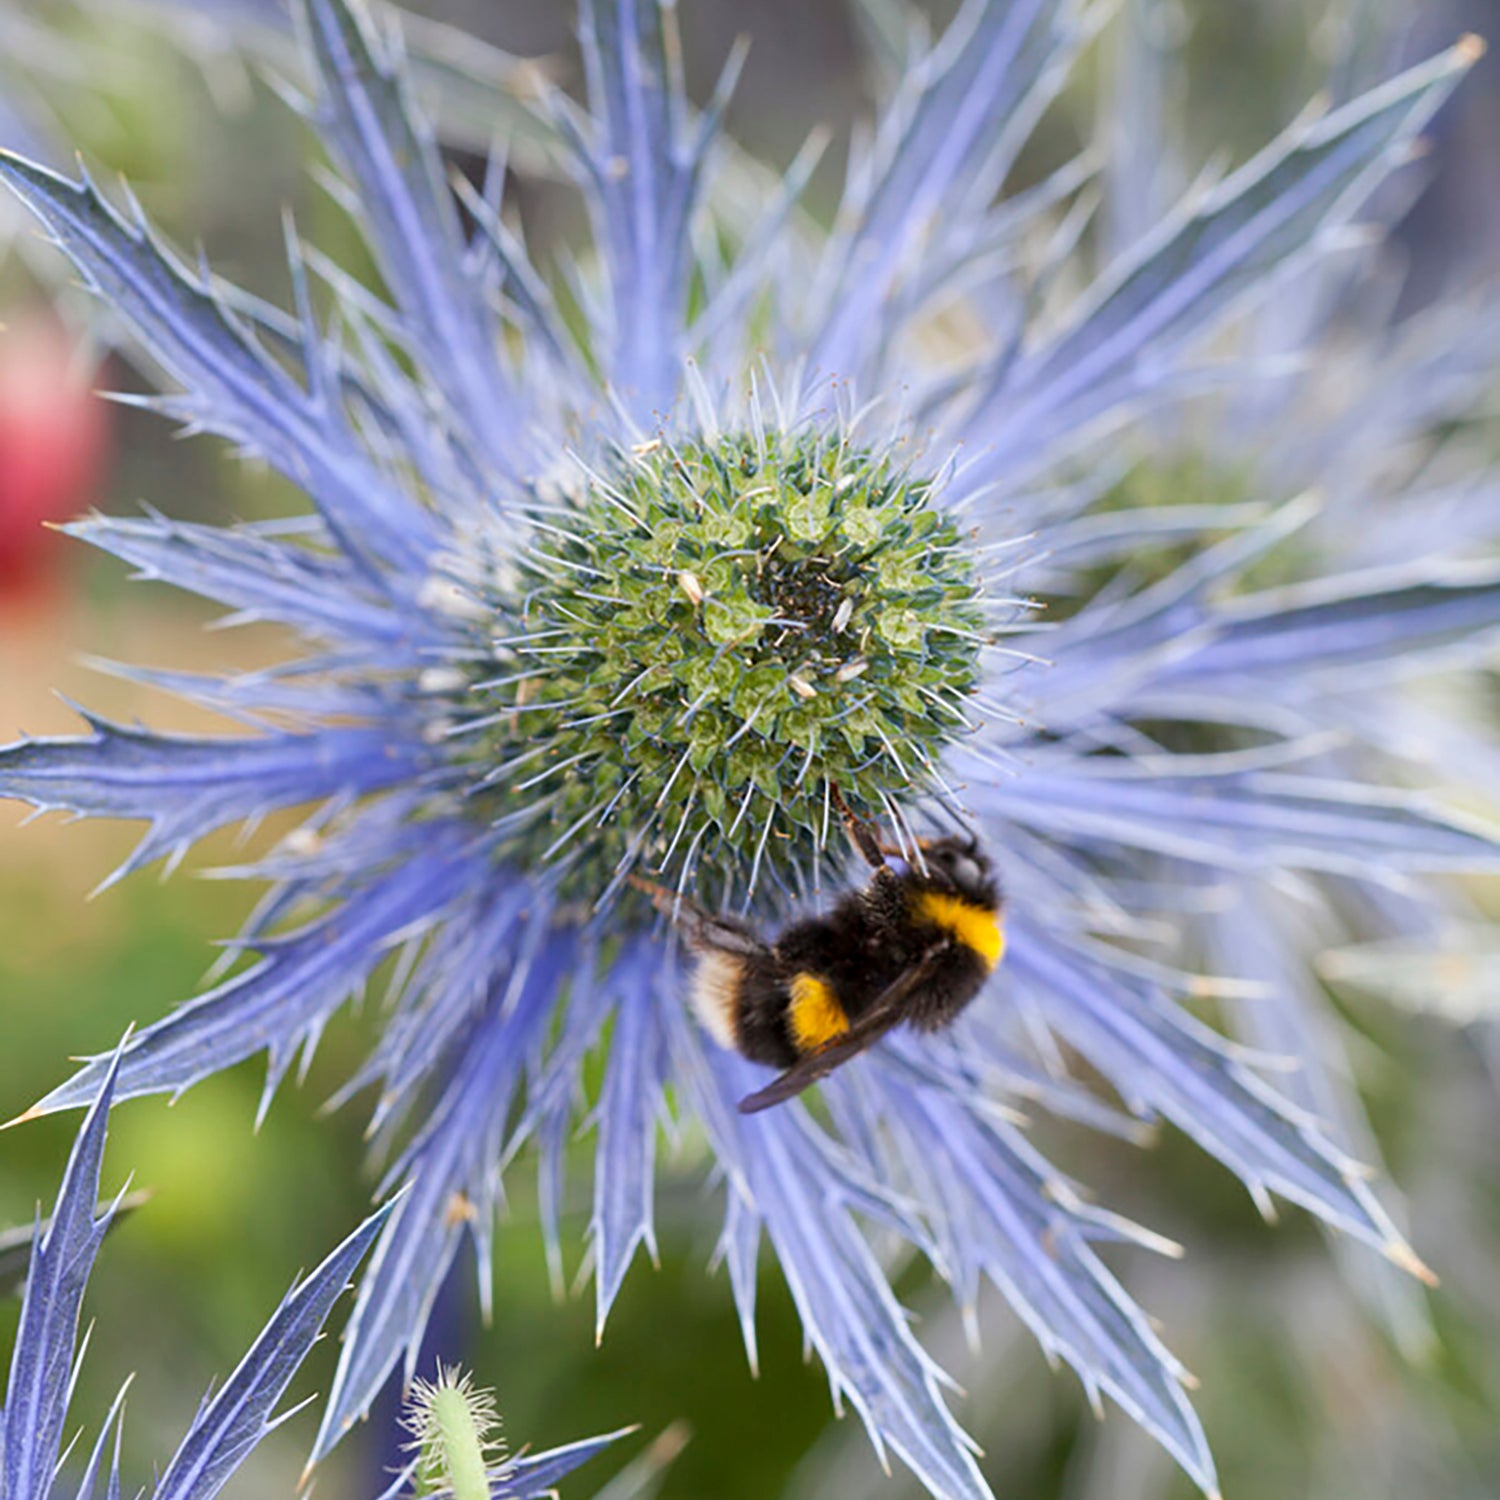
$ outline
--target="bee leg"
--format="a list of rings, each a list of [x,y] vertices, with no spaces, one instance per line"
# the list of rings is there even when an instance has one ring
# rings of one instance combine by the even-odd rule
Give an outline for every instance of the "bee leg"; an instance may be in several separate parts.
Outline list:
[[[741,955],[759,952],[764,946],[754,933],[733,918],[716,915],[676,891],[631,873],[627,878],[628,883],[649,896],[657,910],[681,930],[693,947]]]
[[[832,801],[844,820],[851,838],[861,854],[874,869],[881,869],[889,856],[905,857],[908,851],[902,845],[884,841],[875,826],[859,819],[847,805],[837,785],[830,783]],[[926,851],[936,840],[917,838],[912,840],[919,851]]]
[[[874,826],[859,819],[846,802],[838,785],[830,781],[829,786],[831,801],[843,819],[851,839],[868,864],[875,869],[883,868],[885,861],[885,847],[881,842]]]
[[[882,854],[902,856],[907,853],[907,849],[899,844],[892,844],[881,841],[879,847]],[[931,838],[913,837],[911,843],[917,849],[924,852],[931,848],[938,840]]]

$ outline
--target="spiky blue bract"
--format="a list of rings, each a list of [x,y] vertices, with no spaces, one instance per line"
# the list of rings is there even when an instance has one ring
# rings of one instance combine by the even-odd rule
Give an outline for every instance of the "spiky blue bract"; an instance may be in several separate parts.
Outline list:
[[[284,1419],[273,1415],[276,1405],[315,1341],[335,1302],[348,1287],[352,1275],[376,1239],[391,1209],[389,1204],[371,1216],[288,1295],[220,1389],[201,1406],[189,1430],[155,1486],[153,1500],[206,1500],[218,1493],[263,1437]]]
[[[71,1153],[54,1215],[34,1248],[0,1424],[3,1429],[3,1494],[7,1500],[47,1500],[56,1483],[61,1435],[74,1380],[78,1317],[86,1283],[114,1210],[95,1216],[107,1118],[117,1082],[119,1051],[109,1061]],[[221,1389],[204,1404],[152,1493],[159,1500],[211,1500],[278,1420],[272,1413],[358,1264],[378,1236],[390,1206],[378,1210],[290,1294]],[[117,1439],[109,1476],[109,1495],[119,1494],[118,1437],[123,1391],[100,1431],[78,1483],[78,1500],[92,1500],[112,1428]]]
[[[556,1494],[556,1482],[635,1429],[622,1429],[613,1433],[583,1440],[541,1453],[518,1455],[488,1472],[491,1500],[540,1500],[543,1496]]]
[[[47,1500],[59,1460],[61,1435],[71,1393],[79,1316],[85,1287],[111,1216],[95,1214],[117,1056],[87,1113],[71,1151],[54,1213],[44,1234],[39,1232],[32,1257],[0,1420],[0,1491],[7,1500]]]
[[[110,1060],[73,1145],[53,1215],[36,1235],[0,1420],[0,1495],[6,1500],[48,1500],[57,1488],[62,1433],[77,1371],[79,1311],[90,1272],[120,1200],[100,1214],[95,1212],[108,1117],[117,1082],[120,1052]],[[275,1409],[357,1269],[403,1200],[383,1205],[291,1290],[223,1385],[205,1397],[188,1431],[151,1489],[153,1500],[213,1500],[267,1434],[302,1407],[277,1415]],[[523,1500],[546,1491],[553,1482],[625,1434],[613,1433],[504,1463],[490,1474],[492,1496]],[[107,1479],[108,1500],[120,1496],[119,1441],[125,1391],[121,1391],[102,1425],[73,1492],[77,1500],[93,1500],[113,1432],[114,1448]]]
[[[164,854],[178,855],[212,829],[249,819],[289,803],[374,790],[409,779],[420,768],[421,752],[376,730],[355,729],[240,740],[163,736],[115,725],[89,715],[92,732],[88,737],[44,739],[21,743],[6,750],[0,790],[41,810],[66,809],[76,815],[150,821],[151,829],[110,882]]]
[[[1356,1160],[1362,1135],[1195,1012],[1195,1002],[1305,977],[1310,952],[1266,895],[1279,888],[1377,938],[1412,890],[1440,904],[1448,872],[1500,866],[1495,831],[1446,808],[1408,762],[1455,774],[1458,733],[1407,728],[1399,707],[1413,675],[1467,670],[1500,627],[1500,573],[1476,557],[1495,531],[1466,496],[1495,493],[1488,468],[1447,478],[1451,524],[1423,526],[1390,450],[1456,414],[1431,350],[1402,364],[1433,379],[1413,406],[1381,392],[1379,435],[1253,424],[1276,381],[1242,348],[1271,291],[1328,268],[1353,217],[1477,53],[1466,43],[1287,133],[1095,265],[1085,234],[1092,165],[1073,161],[1022,195],[1003,192],[1015,154],[1104,14],[1071,0],[968,0],[932,52],[911,57],[824,236],[797,214],[814,146],[777,182],[734,153],[719,127],[734,64],[705,112],[683,95],[676,7],[651,0],[583,0],[585,103],[550,94],[533,122],[571,173],[595,226],[590,253],[534,260],[497,185],[457,188],[474,226],[467,240],[432,132],[412,100],[396,28],[351,0],[303,0],[306,101],[385,286],[377,291],[308,256],[288,226],[293,317],[182,266],[134,209],[10,157],[0,171],[175,384],[160,408],[265,459],[309,491],[305,522],[218,530],[147,516],[83,522],[79,534],[140,571],[289,630],[304,650],[293,664],[227,681],[117,667],[233,715],[243,732],[189,742],[115,728],[0,751],[0,788],[35,804],[150,821],[137,863],[267,809],[307,806],[305,821],[246,871],[271,887],[232,951],[242,967],[132,1040],[118,1062],[118,1096],[176,1090],[263,1049],[271,1090],[341,1002],[392,963],[383,1035],[340,1097],[369,1088],[395,1202],[363,1279],[315,1454],[327,1453],[414,1349],[440,1283],[468,1239],[485,1296],[504,1171],[534,1142],[550,1264],[559,1276],[563,1160],[580,1118],[596,1132],[590,1235],[601,1328],[640,1246],[652,1249],[659,1130],[706,1135],[726,1183],[721,1255],[753,1362],[757,1254],[769,1242],[835,1390],[937,1496],[982,1498],[987,1482],[873,1247],[894,1242],[929,1259],[967,1312],[990,1280],[1046,1347],[1150,1430],[1207,1493],[1216,1477],[1178,1362],[1106,1264],[1112,1240],[1174,1248],[1083,1199],[1030,1145],[1008,1106],[1022,1103],[1120,1134],[1163,1118],[1229,1165],[1265,1208],[1280,1194],[1407,1270],[1424,1271]],[[804,1101],[749,1119],[733,1106],[764,1075],[708,1043],[683,1008],[687,965],[626,881],[636,871],[774,926],[861,873],[844,856],[832,784],[896,840],[970,825],[1003,870],[1012,939],[1006,966],[947,1036],[894,1037]],[[1164,441],[1206,396],[1239,415],[1190,463]],[[93,1101],[109,1064],[95,1059],[36,1108]],[[1123,1110],[1066,1075],[1070,1051],[1114,1089]],[[1368,476],[1369,527],[1351,516],[1350,468]],[[1466,391],[1488,367],[1465,342]],[[309,267],[338,308],[324,326]],[[1185,504],[1152,500],[1143,467]]]

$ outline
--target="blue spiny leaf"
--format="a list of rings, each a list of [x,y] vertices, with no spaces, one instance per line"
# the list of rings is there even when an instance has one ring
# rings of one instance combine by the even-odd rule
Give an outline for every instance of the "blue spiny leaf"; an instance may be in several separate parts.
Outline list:
[[[1231,1055],[1226,1044],[1152,988],[1028,924],[1016,932],[1012,957],[1015,981],[1034,994],[1044,1013],[1109,1080],[1133,1109],[1159,1112],[1227,1164],[1266,1207],[1268,1189],[1309,1208],[1330,1224],[1366,1241],[1408,1270],[1427,1275],[1372,1194],[1360,1166],[1331,1144],[1315,1123]]]
[[[620,996],[598,1110],[600,1138],[595,1165],[595,1187],[592,1232],[597,1260],[597,1327],[599,1335],[638,1246],[644,1244],[655,1259],[653,1204],[655,1144],[666,1061],[662,1013],[674,1000],[657,985],[641,984]]]
[[[387,1184],[404,1177],[406,1183],[368,1269],[346,1332],[337,1371],[314,1450],[314,1462],[325,1456],[366,1411],[402,1355],[407,1355],[406,1379],[412,1376],[420,1329],[465,1234],[472,1236],[487,1280],[502,1134],[529,1055],[540,1039],[571,954],[569,943],[553,937],[496,992],[490,1008],[478,1019],[459,1056],[437,1109],[387,1176]]]
[[[162,581],[233,608],[244,617],[288,624],[312,637],[399,651],[404,642],[422,641],[425,631],[413,629],[412,617],[394,613],[379,596],[368,591],[363,577],[337,558],[287,543],[257,527],[221,528],[176,521],[154,514],[142,519],[96,517],[68,525],[67,532],[135,566],[138,578]]]
[[[317,1032],[330,1013],[368,978],[395,942],[420,930],[461,894],[474,869],[469,856],[461,849],[417,855],[353,892],[329,915],[275,942],[261,941],[268,953],[247,970],[184,1005],[131,1039],[122,1056],[118,1091],[121,1098],[161,1092],[177,1094],[209,1075],[264,1049],[270,1053],[266,1102],[300,1043]],[[36,1115],[76,1107],[94,1096],[109,1060],[98,1057],[36,1104],[30,1113]]]
[[[976,805],[1044,833],[1089,843],[1145,849],[1224,868],[1247,869],[1285,867],[1339,872],[1366,878],[1398,870],[1500,868],[1500,839],[1483,825],[1442,813],[1421,796],[1320,777],[1241,769],[1232,755],[1223,769],[1147,767],[1105,758],[1050,767],[1043,761],[1023,782],[997,779],[973,792]]]
[[[669,405],[678,382],[679,342],[685,314],[689,258],[688,228],[707,139],[706,129],[690,140],[680,79],[674,77],[664,39],[664,27],[676,25],[675,11],[656,0],[580,0],[580,32],[597,132],[595,140],[582,143],[599,213],[599,237],[608,247],[615,335],[612,372],[634,411],[644,417]]]
[[[392,1209],[389,1205],[377,1211],[325,1259],[307,1279],[294,1287],[221,1389],[205,1403],[153,1491],[154,1500],[212,1500],[253,1449],[278,1422],[272,1412],[318,1336],[334,1304],[348,1286],[354,1271],[370,1248]]]
[[[499,329],[477,283],[466,272],[458,217],[428,125],[415,110],[394,58],[382,54],[369,17],[348,0],[299,0],[297,11],[323,81],[321,119],[358,188],[366,227],[389,289],[401,307],[403,333],[417,349],[464,428],[471,447],[504,474],[521,470],[523,454],[515,447],[521,430],[521,408],[498,361]]]
[[[87,714],[93,732],[86,736],[35,739],[0,748],[0,795],[21,799],[42,810],[65,809],[81,816],[150,821],[150,831],[110,880],[116,880],[165,853],[179,852],[213,829],[284,806],[336,796],[366,794],[412,776],[428,758],[424,748],[375,729],[330,729],[311,734],[269,734],[251,739],[168,736],[116,725]]]
[[[838,244],[837,298],[812,346],[814,366],[840,374],[854,364],[858,350],[882,324],[876,313],[904,259],[914,258],[922,239],[980,179],[991,197],[1026,133],[1015,125],[1030,126],[1036,95],[1044,97],[1060,83],[1063,71],[1051,65],[1077,25],[1073,0],[970,0],[905,87],[915,97],[898,103],[896,117],[887,124],[889,159],[846,242]]]
[[[374,468],[337,408],[302,390],[245,332],[210,288],[197,283],[154,241],[142,220],[132,224],[106,203],[89,180],[74,183],[11,155],[0,153],[0,174],[38,216],[98,294],[133,327],[155,357],[190,392],[175,408],[181,415],[245,447],[279,469],[313,496],[329,527],[350,557],[419,568],[432,548],[432,524],[422,509]]]
[[[1307,255],[1324,228],[1346,219],[1476,59],[1475,47],[1464,43],[1316,122],[1297,126],[1209,194],[1140,242],[1093,289],[1060,335],[997,371],[993,387],[976,406],[970,428],[986,446],[986,455],[968,474],[971,483],[1044,461],[1057,435],[1075,432],[1132,397],[1151,392],[1171,370],[1180,350],[1281,269]]]
[[[106,1129],[119,1063],[119,1052],[104,1062],[82,1126],[72,1148],[52,1220],[34,1248],[6,1390],[0,1475],[4,1500],[46,1500],[51,1491],[71,1387],[79,1317],[84,1290],[111,1217],[95,1215]]]

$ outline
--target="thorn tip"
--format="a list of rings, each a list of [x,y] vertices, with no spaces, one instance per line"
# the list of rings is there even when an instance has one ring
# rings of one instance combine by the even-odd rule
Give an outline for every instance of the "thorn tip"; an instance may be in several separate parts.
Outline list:
[[[1439,1286],[1439,1278],[1416,1254],[1411,1248],[1403,1242],[1397,1241],[1386,1248],[1385,1254],[1392,1263],[1415,1277],[1429,1288]]]

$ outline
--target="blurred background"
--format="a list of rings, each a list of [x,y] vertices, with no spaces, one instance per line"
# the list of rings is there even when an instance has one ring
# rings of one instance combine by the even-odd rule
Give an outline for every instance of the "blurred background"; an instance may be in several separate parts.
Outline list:
[[[1409,1200],[1415,1242],[1445,1280],[1430,1302],[1431,1326],[1398,1339],[1367,1315],[1300,1210],[1267,1228],[1235,1181],[1178,1138],[1165,1136],[1150,1154],[1042,1126],[1043,1144],[1085,1181],[1108,1184],[1108,1203],[1187,1244],[1187,1262],[1112,1261],[1202,1384],[1197,1400],[1232,1500],[1475,1500],[1500,1494],[1500,1152],[1492,1027],[1343,997],[1361,1044],[1360,1081],[1387,1162]],[[297,498],[211,441],[178,438],[167,423],[89,392],[150,388],[14,207],[0,207],[0,739],[77,730],[67,699],[164,729],[223,728],[166,697],[97,671],[90,655],[190,670],[243,670],[283,655],[286,644],[261,628],[211,629],[211,613],[44,529],[92,507],[217,522],[285,513]],[[672,1500],[920,1494],[904,1474],[883,1478],[855,1421],[833,1422],[822,1371],[803,1361],[799,1327],[777,1272],[762,1275],[759,1380],[748,1374],[725,1277],[708,1275],[718,1212],[691,1151],[660,1201],[662,1266],[636,1265],[596,1353],[591,1287],[579,1277],[589,1177],[578,1171],[564,1224],[564,1287],[550,1284],[527,1166],[512,1170],[498,1252],[495,1326],[479,1331],[467,1264],[438,1316],[441,1347],[496,1389],[511,1443],[546,1445],[638,1421],[646,1439],[678,1422],[690,1440],[663,1483]],[[292,1279],[350,1229],[369,1203],[359,1106],[319,1114],[368,1042],[369,1018],[346,1011],[331,1028],[302,1088],[288,1086],[254,1135],[260,1064],[205,1082],[175,1104],[139,1100],[116,1115],[105,1173],[155,1195],[111,1240],[89,1295],[97,1325],[74,1416],[97,1421],[124,1375],[138,1369],[126,1432],[127,1471],[140,1479],[186,1426],[209,1380],[225,1375]],[[0,0],[0,132],[6,144],[63,164],[76,144],[94,166],[126,175],[151,216],[184,248],[202,242],[216,271],[266,297],[286,301],[280,209],[291,204],[304,237],[356,271],[369,266],[343,215],[305,170],[313,144],[253,64],[290,65],[279,0],[172,5],[165,0]],[[22,810],[0,804],[0,1115],[13,1116],[64,1075],[67,1055],[96,1050],[190,994],[255,893],[202,874],[244,852],[224,836],[165,883],[148,871],[90,900],[90,891],[134,842],[129,829],[49,819],[22,829]],[[1336,60],[1373,77],[1473,29],[1500,43],[1500,1],[1376,6],[1190,0],[1156,11],[1172,129],[1190,172],[1221,151],[1238,161],[1296,115]],[[1184,1500],[1193,1488],[1118,1411],[1097,1423],[1070,1375],[1057,1376],[996,1298],[976,1357],[921,1265],[897,1281],[932,1350],[967,1386],[956,1410],[986,1450],[985,1470],[1005,1500]],[[682,5],[691,85],[702,95],[739,30],[754,38],[730,127],[751,152],[784,166],[814,123],[867,119],[877,82],[867,42],[891,7],[802,0],[693,0]],[[1391,249],[1409,310],[1500,269],[1500,49],[1494,48],[1432,130],[1431,152]],[[577,83],[567,5],[521,0],[428,0],[408,8]],[[0,1226],[24,1223],[54,1192],[75,1119],[35,1122],[0,1139]],[[510,58],[454,51],[445,31],[414,29],[459,156],[506,126],[472,110],[453,66],[508,69]],[[1109,96],[1111,31],[1041,131],[1040,153],[1076,146]],[[316,1423],[309,1412],[269,1441],[232,1494],[291,1496]],[[512,167],[535,236],[572,234],[577,210],[521,140]],[[318,1478],[324,1496],[376,1495],[389,1452],[375,1421]],[[327,1391],[337,1348],[327,1340],[295,1389]],[[838,151],[815,183],[814,212],[833,213]],[[0,1350],[14,1334],[14,1303],[0,1305]],[[952,4],[921,7],[940,23]],[[591,1493],[587,1472],[566,1493]]]

